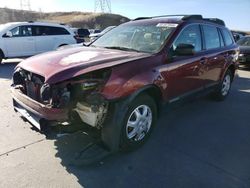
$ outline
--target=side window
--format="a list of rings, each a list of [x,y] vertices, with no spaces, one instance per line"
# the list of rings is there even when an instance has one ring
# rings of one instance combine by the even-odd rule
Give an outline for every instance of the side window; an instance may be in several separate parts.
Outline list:
[[[44,36],[49,35],[49,28],[45,26],[33,26],[33,35],[38,36]]]
[[[71,34],[65,29],[60,27],[42,26],[33,26],[33,32],[35,36],[41,36],[56,35],[67,35]]]
[[[19,37],[20,35],[20,27],[16,27],[10,30],[11,34],[12,32],[12,37]]]
[[[226,29],[222,29],[222,32],[226,46],[230,46],[229,45],[233,44],[233,41],[231,33],[228,33],[230,32]]]
[[[195,52],[197,52],[201,51],[202,47],[201,42],[201,36],[200,29],[199,25],[189,25],[191,26],[186,27],[181,33],[178,37],[173,44],[173,50],[175,50],[178,45],[183,44],[190,44],[194,46]]]
[[[32,27],[30,26],[21,26],[14,28],[11,30],[9,31],[12,33],[12,37],[25,37],[32,36]]]
[[[221,46],[219,36],[219,34],[216,27],[208,25],[203,25],[203,28],[205,40],[205,45],[207,50],[212,49],[219,48]]]
[[[220,43],[221,47],[224,47],[225,46],[224,42],[220,29],[218,28],[219,37],[220,39]]]
[[[50,33],[51,31],[50,35],[69,35],[70,34],[66,29],[59,27],[50,27],[50,31],[51,29]]]

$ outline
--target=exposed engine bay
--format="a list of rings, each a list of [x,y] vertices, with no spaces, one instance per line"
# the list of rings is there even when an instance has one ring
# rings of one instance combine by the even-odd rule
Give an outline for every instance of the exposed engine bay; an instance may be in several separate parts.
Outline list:
[[[108,102],[105,98],[101,96],[100,92],[107,81],[112,71],[106,70],[100,70],[85,74],[56,84],[50,85],[46,83],[44,77],[19,68],[15,72],[13,76],[13,84],[14,88],[19,90],[23,94],[36,101],[50,108],[68,109],[69,113],[69,121],[77,114],[81,121],[89,125],[98,129],[101,129],[107,115],[108,111]]]

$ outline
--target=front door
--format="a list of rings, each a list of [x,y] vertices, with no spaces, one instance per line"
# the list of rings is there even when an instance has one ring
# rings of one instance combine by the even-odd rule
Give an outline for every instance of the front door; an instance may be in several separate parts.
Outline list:
[[[204,84],[202,77],[205,71],[204,66],[204,62],[202,48],[202,40],[200,27],[197,23],[184,28],[173,43],[169,53],[168,51],[168,57],[171,53],[172,59],[170,62],[166,62],[164,65],[159,68],[160,73],[167,84],[166,87],[165,96],[169,101],[175,100],[182,96],[194,92],[203,88]],[[178,46],[185,44],[194,46],[194,55],[183,55],[179,56],[174,54],[175,51]]]
[[[32,34],[32,30],[31,26],[19,26],[10,30],[10,31],[12,35],[11,37],[5,37],[3,38],[5,46],[7,50],[8,57],[21,57],[30,56],[35,54],[35,40],[33,35]]]

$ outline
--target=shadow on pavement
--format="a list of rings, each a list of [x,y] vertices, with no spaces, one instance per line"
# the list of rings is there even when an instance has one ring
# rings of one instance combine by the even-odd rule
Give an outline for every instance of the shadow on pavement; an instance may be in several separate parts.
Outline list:
[[[11,79],[12,77],[12,75],[14,71],[14,69],[18,63],[16,62],[10,62],[12,63],[7,62],[9,63],[0,64],[0,79]]]
[[[69,173],[74,174],[78,179],[79,184],[85,187],[179,187],[191,188],[198,187],[206,188],[217,187],[223,188],[244,187],[250,187],[250,139],[249,135],[250,129],[249,123],[250,103],[250,79],[240,77],[235,80],[230,96],[224,102],[214,102],[210,98],[206,97],[193,101],[172,110],[164,109],[156,127],[147,143],[141,148],[133,152],[127,153],[118,153],[107,158],[92,166],[78,166],[72,165],[72,162],[85,147],[93,141],[85,135],[77,133],[56,140],[55,145],[57,152],[56,157],[61,158],[61,163]]]

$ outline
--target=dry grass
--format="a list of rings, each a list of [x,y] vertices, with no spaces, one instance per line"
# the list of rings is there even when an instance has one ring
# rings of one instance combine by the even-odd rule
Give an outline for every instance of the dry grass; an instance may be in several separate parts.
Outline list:
[[[45,21],[62,23],[70,25],[73,27],[93,28],[97,28],[102,29],[108,26],[113,25],[118,25],[124,22],[130,21],[129,20],[129,19],[120,15],[112,14],[91,13],[89,12],[64,12],[46,13],[42,13],[30,11],[24,11],[12,9],[2,8],[0,8],[0,24],[3,23],[19,21]]]

